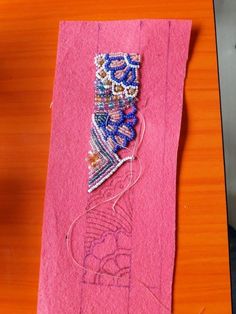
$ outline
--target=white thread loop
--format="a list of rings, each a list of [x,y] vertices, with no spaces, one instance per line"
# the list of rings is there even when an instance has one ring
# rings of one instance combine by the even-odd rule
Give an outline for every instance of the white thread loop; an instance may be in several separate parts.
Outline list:
[[[137,155],[136,154],[136,158],[139,162],[140,168],[139,174],[135,181],[132,184],[133,174],[133,162],[135,158],[135,152],[137,141],[136,139],[135,144],[132,153],[130,161],[130,174],[131,172],[130,180],[128,184],[125,188],[124,190],[113,196],[104,200],[88,209],[82,214],[78,216],[74,219],[70,225],[66,235],[66,245],[68,253],[75,265],[82,269],[86,271],[89,271],[95,274],[104,275],[114,278],[121,278],[118,276],[116,276],[97,272],[82,265],[77,261],[73,253],[71,245],[71,235],[73,231],[73,229],[76,223],[84,216],[99,206],[110,201],[115,200],[115,201],[112,206],[113,212],[115,215],[115,207],[117,203],[124,194],[127,191],[133,186],[136,184],[140,177],[142,172],[142,167],[141,162]],[[140,145],[143,140],[145,129],[144,130],[141,134],[141,139],[138,145],[139,148],[141,146]],[[143,115],[142,116],[142,120],[144,124],[144,129],[145,127],[145,121]],[[126,150],[131,151],[131,150],[125,147],[124,147]],[[142,124],[141,123],[140,130],[142,126]]]
[[[125,188],[121,191],[115,195],[111,197],[104,200],[88,209],[82,214],[78,216],[74,219],[70,225],[66,235],[66,243],[67,251],[73,262],[76,266],[83,270],[87,272],[88,271],[92,273],[97,275],[110,277],[114,279],[115,278],[120,278],[120,276],[117,276],[106,273],[97,272],[89,268],[85,267],[78,262],[75,257],[72,250],[71,236],[75,225],[82,217],[99,206],[103,204],[114,200],[112,207],[114,215],[116,212],[115,208],[118,202],[124,194],[128,191],[138,182],[142,175],[143,169],[140,157],[138,155],[138,151],[143,141],[144,135],[146,130],[146,126],[144,116],[139,110],[138,112],[142,120],[140,127],[140,140],[137,146],[137,139],[132,150],[126,147],[121,146],[132,154],[131,155],[129,160],[130,164],[130,178],[129,182]],[[167,307],[154,293],[149,286],[137,277],[133,277],[133,279],[143,285],[146,290],[150,293],[155,300],[165,311],[169,313],[173,313],[170,308]],[[133,164],[136,159],[139,165],[139,171],[138,175],[133,182]],[[199,314],[203,314],[205,311],[205,307],[201,309]]]
[[[99,206],[103,204],[114,200],[112,207],[113,214],[117,213],[116,212],[115,208],[118,202],[124,194],[132,188],[140,179],[143,173],[143,169],[140,157],[138,155],[138,151],[143,141],[144,136],[146,129],[145,120],[143,115],[139,110],[138,112],[141,118],[140,133],[140,139],[137,146],[137,139],[135,142],[134,146],[132,150],[126,147],[121,146],[132,154],[131,155],[129,160],[130,164],[130,178],[129,182],[126,187],[115,195],[102,201],[88,209],[82,214],[76,217],[72,222],[69,227],[66,237],[66,244],[67,250],[74,264],[81,269],[87,272],[88,271],[95,274],[102,276],[104,275],[113,278],[119,278],[121,277],[105,273],[97,272],[82,265],[77,261],[73,253],[71,245],[71,237],[75,224],[84,216]],[[153,297],[164,310],[170,313],[171,311],[151,290],[143,281],[135,277],[134,276],[134,280],[135,280],[144,286]],[[139,172],[136,178],[134,180],[133,171],[133,164],[136,159],[139,165]]]

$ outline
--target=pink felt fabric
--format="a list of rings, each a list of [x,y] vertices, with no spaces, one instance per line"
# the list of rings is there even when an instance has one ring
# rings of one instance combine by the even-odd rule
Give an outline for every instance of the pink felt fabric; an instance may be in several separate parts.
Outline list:
[[[183,90],[191,26],[191,21],[161,20],[132,20],[126,21],[92,22],[60,22],[60,30],[54,91],[53,96],[51,141],[45,204],[38,305],[38,314],[112,313],[116,314],[131,313],[129,314],[154,313],[166,314],[171,313],[173,270],[175,253],[176,177],[177,153],[180,129],[183,98]],[[113,194],[120,182],[125,181],[125,175],[128,168],[124,165],[94,193],[88,194],[87,189],[88,170],[85,160],[89,147],[91,115],[93,111],[95,70],[94,57],[96,53],[121,52],[141,53],[140,83],[140,99],[137,106],[144,113],[146,124],[146,132],[139,154],[143,167],[143,173],[139,181],[122,200],[119,207],[132,214],[130,221],[124,217],[113,223],[112,215],[105,228],[109,231],[93,253],[100,256],[106,251],[113,250],[114,243],[112,227],[116,224],[127,225],[128,235],[131,242],[126,242],[124,233],[118,234],[119,240],[125,247],[129,245],[130,255],[119,255],[120,261],[111,261],[106,267],[117,267],[117,263],[128,263],[129,277],[122,283],[114,284],[107,278],[102,277],[98,283],[92,284],[94,276],[74,265],[67,251],[65,238],[69,225],[77,215],[83,214],[88,203],[92,203]],[[73,231],[72,245],[77,259],[82,265],[86,265],[86,246],[89,240],[90,219],[85,215],[78,222]],[[90,267],[96,267],[96,257],[89,256]],[[104,213],[110,209],[107,204]]]

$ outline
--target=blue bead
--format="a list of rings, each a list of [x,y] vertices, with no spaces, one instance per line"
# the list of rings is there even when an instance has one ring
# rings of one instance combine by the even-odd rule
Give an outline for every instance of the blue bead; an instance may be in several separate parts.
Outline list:
[[[110,102],[108,105],[108,107],[112,109],[113,107],[114,109],[114,103]]]

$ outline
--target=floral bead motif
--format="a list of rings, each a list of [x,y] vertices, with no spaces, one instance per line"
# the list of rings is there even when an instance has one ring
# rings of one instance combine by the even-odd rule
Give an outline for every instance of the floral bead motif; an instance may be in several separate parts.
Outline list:
[[[97,67],[96,76],[103,83],[105,88],[111,88],[113,95],[124,95],[127,97],[133,98],[137,96],[138,90],[138,70],[140,62],[140,58],[138,54],[116,53],[111,53],[109,54],[99,54],[95,59],[95,63]]]
[[[137,121],[136,113],[137,111],[135,106],[133,106],[131,111],[128,114],[121,110],[112,110],[109,112],[101,112],[95,113],[95,120],[98,125],[102,130],[105,138],[110,144],[114,153],[118,152],[121,149],[127,147],[128,143],[135,138],[136,134],[134,127],[136,125]]]

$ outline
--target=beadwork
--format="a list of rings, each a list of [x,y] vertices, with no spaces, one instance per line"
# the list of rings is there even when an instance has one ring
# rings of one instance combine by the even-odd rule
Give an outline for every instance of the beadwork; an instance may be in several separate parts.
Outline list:
[[[118,151],[127,147],[130,142],[136,137],[135,125],[137,124],[137,119],[136,115],[137,111],[136,106],[139,83],[138,80],[138,69],[140,65],[140,55],[133,53],[107,53],[105,54],[97,54],[95,57],[96,72],[95,87],[95,106],[92,118],[91,137],[91,148],[87,159],[89,166],[89,192],[95,189],[114,173],[125,161],[131,159],[131,157],[120,159]]]

